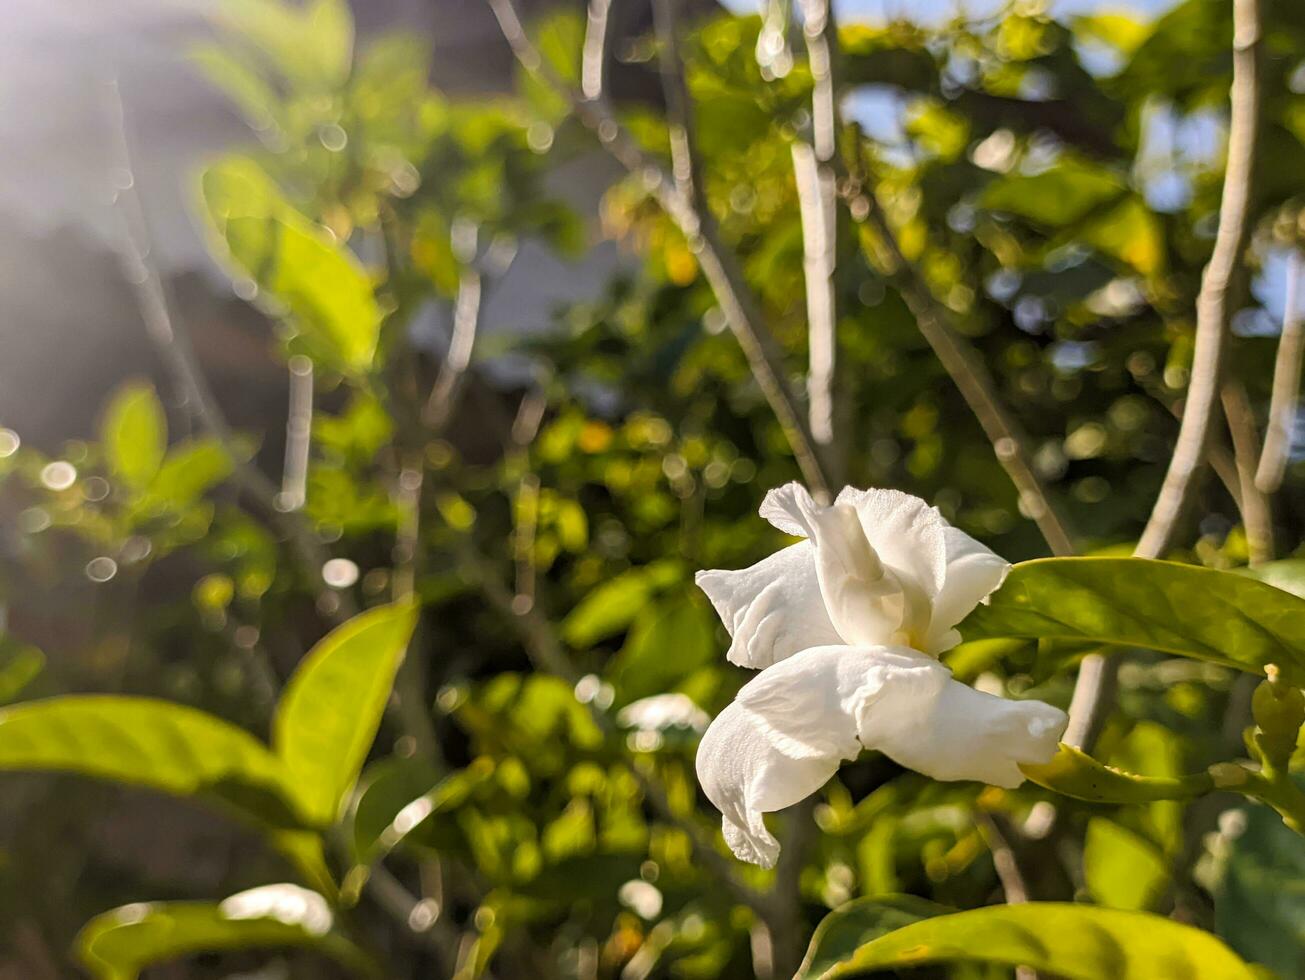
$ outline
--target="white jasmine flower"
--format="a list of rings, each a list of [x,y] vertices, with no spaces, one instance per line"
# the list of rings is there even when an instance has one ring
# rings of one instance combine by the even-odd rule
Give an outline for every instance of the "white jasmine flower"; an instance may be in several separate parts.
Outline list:
[[[790,484],[767,494],[760,513],[783,531],[808,538],[743,571],[703,571],[696,577],[731,633],[730,661],[763,670],[710,725],[697,752],[697,774],[709,798],[722,811],[725,839],[738,857],[765,866],[773,865],[780,847],[766,829],[761,815],[790,806],[819,789],[839,767],[865,749],[881,751],[899,763],[940,780],[977,780],[1012,789],[1024,780],[1018,764],[1049,761],[1067,721],[1064,711],[1038,701],[1009,701],[959,684],[935,657],[961,640],[954,626],[1001,584],[1010,566],[918,498],[897,491],[844,489],[832,506],[819,506],[801,486]]]

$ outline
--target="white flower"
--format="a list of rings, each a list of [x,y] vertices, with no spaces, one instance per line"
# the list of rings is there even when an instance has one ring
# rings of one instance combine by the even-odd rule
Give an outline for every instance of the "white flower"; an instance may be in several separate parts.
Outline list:
[[[687,728],[699,733],[706,728],[710,719],[688,696],[681,693],[664,693],[643,698],[629,704],[618,713],[617,720],[622,727],[636,729],[643,732],[658,732],[677,727]]]
[[[843,763],[866,749],[881,751],[899,763],[940,780],[977,780],[1012,789],[1024,780],[1018,764],[1048,762],[1068,719],[1061,710],[1038,701],[1012,701],[979,692],[957,681],[935,657],[961,640],[954,626],[1000,585],[1010,566],[919,499],[897,491],[844,489],[832,506],[819,506],[802,487],[793,483],[767,494],[760,513],[783,531],[808,538],[743,571],[703,571],[696,577],[731,633],[730,661],[763,670],[710,725],[697,752],[697,772],[706,794],[722,812],[725,839],[739,858],[771,867],[780,847],[765,827],[762,815],[794,804],[819,789]]]

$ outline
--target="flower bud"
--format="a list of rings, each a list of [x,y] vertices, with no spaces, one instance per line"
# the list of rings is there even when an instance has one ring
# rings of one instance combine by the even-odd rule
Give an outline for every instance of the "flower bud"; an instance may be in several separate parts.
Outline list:
[[[1266,762],[1285,767],[1296,746],[1299,731],[1305,720],[1305,696],[1300,689],[1284,683],[1275,665],[1267,665],[1266,680],[1258,685],[1252,697],[1252,713],[1260,732],[1257,742],[1266,756]]]

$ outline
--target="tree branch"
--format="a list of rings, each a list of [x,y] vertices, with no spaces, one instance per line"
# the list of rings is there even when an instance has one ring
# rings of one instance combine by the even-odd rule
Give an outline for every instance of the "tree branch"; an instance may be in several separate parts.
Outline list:
[[[605,97],[607,88],[607,69],[610,44],[615,21],[611,14],[615,0],[589,0],[587,11],[587,21],[582,52],[581,77],[581,92],[587,100],[598,100]]]
[[[1227,158],[1218,229],[1211,257],[1205,268],[1196,304],[1196,330],[1191,379],[1176,445],[1158,497],[1134,554],[1142,557],[1157,558],[1169,550],[1192,496],[1195,477],[1203,463],[1218,403],[1228,323],[1228,294],[1230,283],[1240,261],[1249,230],[1249,211],[1257,142],[1260,87],[1258,61],[1261,33],[1259,0],[1234,0],[1233,70]]]
[[[1260,16],[1258,0],[1234,0],[1234,47],[1227,165],[1217,234],[1212,256],[1204,271],[1197,301],[1197,328],[1191,380],[1173,456],[1155,505],[1134,553],[1137,557],[1156,558],[1169,549],[1194,488],[1194,477],[1207,455],[1219,390],[1228,319],[1227,293],[1248,233],[1248,216],[1258,123]],[[1070,709],[1070,724],[1063,741],[1089,750],[1104,720],[1105,708],[1113,691],[1117,666],[1113,658],[1093,653],[1082,661]]]
[[[1275,550],[1272,515],[1268,497],[1258,486],[1255,477],[1256,460],[1262,458],[1253,411],[1244,386],[1240,381],[1230,380],[1222,385],[1221,399],[1231,438],[1234,460],[1240,488],[1240,510],[1247,539],[1249,564],[1256,565],[1272,560]]]
[[[1294,246],[1288,256],[1283,321],[1275,363],[1267,427],[1262,451],[1255,476],[1255,484],[1265,494],[1274,494],[1281,487],[1290,451],[1299,393],[1302,359],[1305,354],[1305,324],[1300,313],[1298,296],[1301,274],[1301,257]]]
[[[670,59],[678,66],[678,45],[663,54],[663,81],[671,87],[667,94],[671,109],[671,128],[680,132],[671,140],[682,157],[673,177],[668,177],[663,166],[645,154],[630,134],[620,125],[605,100],[589,100],[556,76],[526,34],[512,0],[486,0],[500,25],[502,33],[522,67],[546,81],[568,100],[576,117],[596,135],[601,145],[631,173],[642,178],[651,194],[689,242],[756,381],[780,425],[809,487],[817,496],[829,497],[829,485],[805,421],[785,374],[781,350],[763,323],[759,304],[746,281],[736,256],[723,245],[713,214],[684,195],[678,177],[691,179],[694,164],[682,71],[669,71]]]
[[[879,239],[888,276],[901,293],[920,330],[992,444],[998,460],[1019,493],[1021,508],[1037,525],[1053,554],[1060,556],[1073,555],[1076,550],[1070,529],[1057,511],[1031,463],[1026,436],[1001,401],[994,382],[977,351],[950,326],[951,312],[938,301],[920,272],[906,258],[878,199],[865,182],[868,168],[858,160],[859,173],[853,175],[847,190],[854,219],[868,223]]]

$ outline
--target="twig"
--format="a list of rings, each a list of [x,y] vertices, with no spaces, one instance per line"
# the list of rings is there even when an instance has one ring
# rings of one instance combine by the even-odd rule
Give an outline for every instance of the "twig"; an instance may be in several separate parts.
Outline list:
[[[854,219],[869,223],[880,241],[888,274],[900,291],[920,330],[987,436],[998,459],[1019,494],[1021,509],[1035,522],[1054,555],[1074,555],[1076,548],[1066,523],[1057,512],[1031,462],[1023,432],[999,398],[995,384],[978,353],[949,325],[950,313],[936,298],[922,275],[904,255],[895,234],[873,190],[866,187],[864,161],[858,161],[861,172],[853,176],[848,190]]]
[[[1156,503],[1134,553],[1138,557],[1157,558],[1169,548],[1194,487],[1193,478],[1207,454],[1218,395],[1227,328],[1227,291],[1248,232],[1248,210],[1258,124],[1258,52],[1260,33],[1258,0],[1234,0],[1234,52],[1228,154],[1218,231],[1213,252],[1204,272],[1197,302],[1197,330],[1192,376],[1173,457]],[[1083,659],[1070,708],[1070,724],[1063,741],[1089,750],[1104,720],[1105,708],[1114,687],[1117,664],[1113,658],[1093,653]]]
[[[821,448],[826,468],[840,482],[845,464],[839,430],[843,422],[834,398],[837,379],[837,311],[834,281],[837,268],[837,180],[840,161],[836,137],[840,129],[834,64],[838,53],[837,33],[829,0],[802,0],[803,30],[812,80],[812,143],[795,142],[792,148],[804,242],[804,269],[808,314],[808,397],[810,426],[813,438]]]
[[[803,233],[804,265],[808,320],[808,391],[809,423],[813,438],[825,451],[828,466],[829,450],[835,442],[834,383],[837,357],[836,336],[836,310],[833,278],[836,260],[836,234],[834,206],[835,186],[832,170],[819,164],[811,146],[803,142],[796,142],[791,146]]]
[[[1192,496],[1196,475],[1204,461],[1218,403],[1227,330],[1229,285],[1239,263],[1248,233],[1251,190],[1256,154],[1260,90],[1258,59],[1261,34],[1259,0],[1234,0],[1233,68],[1227,158],[1217,234],[1210,260],[1206,265],[1196,303],[1196,328],[1191,380],[1176,445],[1158,497],[1135,552],[1139,557],[1158,558],[1169,549]]]
[[[111,114],[116,142],[118,176],[116,200],[123,218],[121,258],[128,281],[135,290],[145,328],[168,369],[185,405],[200,424],[226,451],[232,463],[234,479],[290,543],[318,597],[318,606],[324,615],[337,621],[353,614],[355,608],[349,593],[325,589],[320,574],[329,554],[311,528],[298,513],[287,513],[277,506],[278,488],[264,473],[244,457],[236,442],[232,431],[204,377],[189,337],[174,326],[164,285],[152,261],[148,224],[136,192],[126,110],[116,78],[108,83]]]
[[[1275,363],[1267,427],[1262,451],[1255,476],[1255,484],[1263,493],[1274,494],[1280,488],[1290,452],[1299,392],[1302,360],[1305,355],[1305,323],[1301,315],[1298,296],[1301,274],[1301,260],[1299,251],[1295,247],[1288,253],[1283,321]]]
[[[453,322],[449,346],[431,391],[422,411],[422,423],[435,434],[441,433],[449,422],[461,392],[462,385],[470,365],[480,321],[483,293],[482,275],[476,265],[479,230],[473,223],[461,232],[455,229],[455,249],[463,260],[453,311]],[[459,243],[458,238],[467,239]]]
[[[764,325],[759,304],[747,284],[736,256],[724,247],[710,209],[696,207],[659,163],[645,154],[630,134],[620,124],[604,100],[589,100],[555,75],[526,34],[512,0],[486,0],[518,62],[567,98],[576,117],[596,135],[601,145],[631,173],[644,181],[644,185],[696,251],[699,264],[767,402],[780,425],[806,481],[815,495],[828,497],[829,486],[807,426],[785,374],[780,348]],[[682,93],[683,74],[664,72],[663,78]],[[681,118],[680,129],[686,136],[689,128]]]
[[[1229,380],[1222,385],[1221,399],[1231,438],[1234,459],[1241,492],[1240,510],[1247,539],[1249,564],[1256,565],[1272,560],[1275,549],[1272,515],[1268,497],[1258,486],[1255,479],[1256,460],[1261,458],[1258,436],[1252,408],[1244,386],[1239,381]]]
[[[581,92],[586,99],[597,100],[604,97],[607,89],[607,75],[608,53],[615,20],[611,16],[614,0],[590,0],[587,12],[587,23],[582,52],[581,79]]]
[[[282,486],[277,502],[282,511],[299,511],[305,504],[310,451],[313,402],[313,363],[307,356],[294,355],[288,361],[289,385],[289,404],[286,427],[287,434]]]

